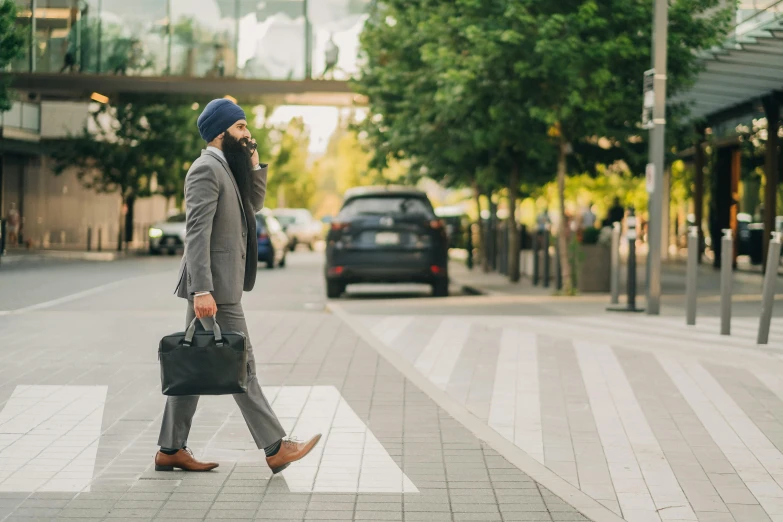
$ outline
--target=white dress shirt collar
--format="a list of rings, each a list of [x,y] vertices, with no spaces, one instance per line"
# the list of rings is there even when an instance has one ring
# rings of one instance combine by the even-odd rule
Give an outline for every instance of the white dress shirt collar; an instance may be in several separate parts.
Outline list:
[[[226,162],[226,158],[222,150],[216,147],[212,146],[207,146],[206,150],[210,151],[216,154],[222,159]]]

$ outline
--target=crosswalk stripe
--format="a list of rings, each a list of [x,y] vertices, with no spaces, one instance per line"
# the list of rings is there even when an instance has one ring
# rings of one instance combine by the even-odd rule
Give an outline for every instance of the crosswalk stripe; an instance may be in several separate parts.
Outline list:
[[[371,332],[381,341],[388,346],[392,345],[395,340],[401,335],[404,330],[410,326],[413,320],[413,316],[390,316],[377,323],[371,328]]]
[[[668,356],[658,356],[659,363],[669,375],[711,436],[766,512],[771,515],[783,515],[783,490],[769,473],[762,459],[771,458],[777,462],[767,463],[774,469],[778,469],[780,454],[775,448],[776,455],[768,449],[760,437],[765,438],[752,423],[720,386],[698,362],[679,362]],[[747,445],[742,435],[748,438],[748,442],[756,451]]]
[[[441,389],[445,389],[447,385],[452,372],[467,339],[471,324],[470,322],[454,318],[447,318],[442,321],[440,326],[416,361],[415,367]]]
[[[612,480],[623,515],[628,520],[660,520],[654,500],[645,480],[644,471],[665,473],[666,467],[653,465],[653,459],[661,452],[655,440],[617,360],[609,347],[592,343],[575,341],[574,346],[580,366],[602,444],[607,460]],[[637,449],[651,452],[650,459],[638,462]],[[665,482],[669,482],[668,476],[663,475]],[[685,506],[684,494],[680,491]],[[671,492],[672,488],[668,486],[667,491]]]

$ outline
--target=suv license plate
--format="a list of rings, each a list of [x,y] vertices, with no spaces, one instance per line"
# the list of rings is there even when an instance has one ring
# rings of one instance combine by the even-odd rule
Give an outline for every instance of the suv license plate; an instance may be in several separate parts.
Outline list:
[[[395,245],[399,244],[400,240],[399,234],[395,233],[387,232],[380,232],[375,234],[375,240],[376,244],[381,245]]]

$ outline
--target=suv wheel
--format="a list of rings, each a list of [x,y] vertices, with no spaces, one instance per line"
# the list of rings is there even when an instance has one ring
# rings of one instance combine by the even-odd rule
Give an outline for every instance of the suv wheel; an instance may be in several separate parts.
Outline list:
[[[345,285],[338,281],[331,281],[327,280],[327,297],[334,299],[339,298],[345,291]]]
[[[448,278],[442,278],[437,280],[432,283],[432,293],[433,297],[447,297],[449,294],[449,282]]]

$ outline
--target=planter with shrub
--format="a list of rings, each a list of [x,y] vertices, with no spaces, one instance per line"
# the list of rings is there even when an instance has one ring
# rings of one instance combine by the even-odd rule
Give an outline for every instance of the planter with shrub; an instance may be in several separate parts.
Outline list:
[[[602,229],[588,228],[583,231],[581,240],[577,252],[577,288],[580,293],[610,292],[611,266],[611,228]]]

